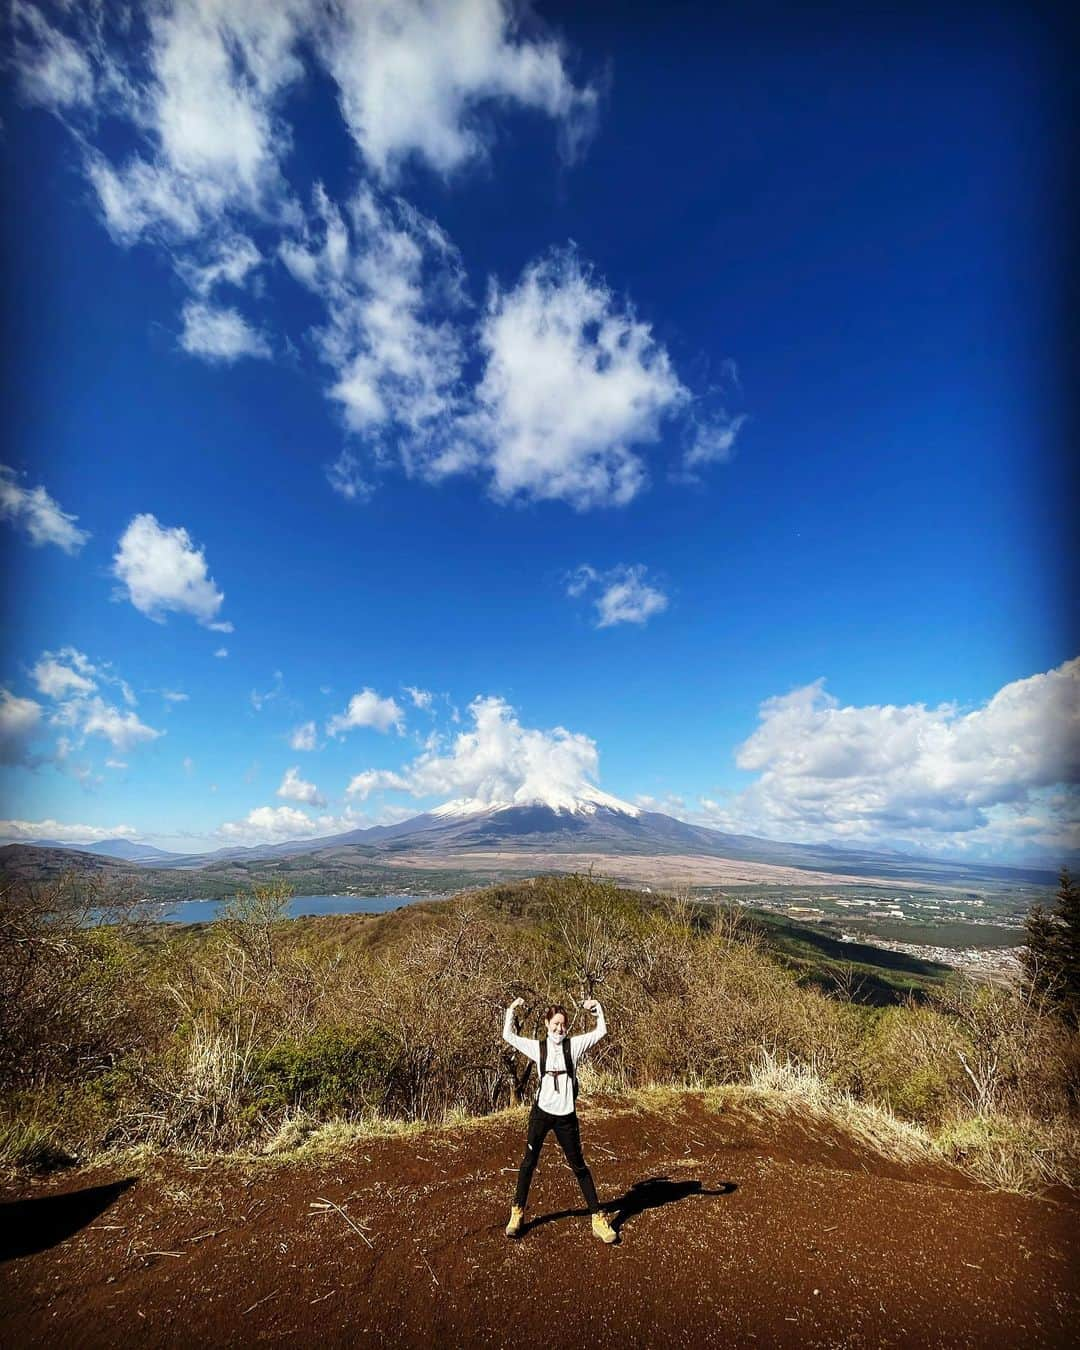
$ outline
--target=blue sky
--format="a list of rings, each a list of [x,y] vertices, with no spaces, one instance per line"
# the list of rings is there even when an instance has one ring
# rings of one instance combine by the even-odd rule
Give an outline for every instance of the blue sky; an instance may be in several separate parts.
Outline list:
[[[90,840],[121,832],[182,850],[321,833],[408,815],[449,797],[499,799],[583,783],[725,829],[999,858],[1059,858],[1075,845],[1077,635],[1067,621],[1066,464],[1060,294],[1064,256],[1064,78],[1052,29],[1005,9],[896,19],[839,10],[811,24],[795,10],[543,6],[523,17],[494,0],[425,5],[353,0],[332,21],[314,4],[244,6],[225,0],[155,6],[126,28],[115,10],[18,3],[3,124],[7,444],[0,486],[7,592],[1,784],[5,837]]]

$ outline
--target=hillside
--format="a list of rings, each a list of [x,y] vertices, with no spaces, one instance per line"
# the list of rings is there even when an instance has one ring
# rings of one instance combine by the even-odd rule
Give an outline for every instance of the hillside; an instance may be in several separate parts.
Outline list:
[[[142,1172],[119,1163],[4,1193],[5,1297],[0,1314],[0,1343],[23,1346],[354,1345],[566,1346],[870,1346],[898,1345],[1047,1347],[1066,1344],[1080,1314],[1073,1273],[1080,1262],[1080,1227],[1076,1197],[1033,1198],[988,1191],[961,1172],[901,1144],[878,1145],[856,1126],[794,1099],[736,1088],[720,1095],[646,1093],[634,1098],[587,1098],[581,1105],[583,1143],[621,1241],[607,1248],[592,1237],[572,1178],[549,1140],[535,1178],[524,1237],[513,1244],[501,1232],[523,1136],[523,1113],[509,1110],[482,1122],[348,1141],[308,1160],[193,1163],[163,1157]]]

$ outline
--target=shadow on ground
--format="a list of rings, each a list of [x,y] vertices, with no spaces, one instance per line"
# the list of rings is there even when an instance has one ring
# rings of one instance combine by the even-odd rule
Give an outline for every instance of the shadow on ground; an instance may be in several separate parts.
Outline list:
[[[650,1209],[654,1209],[679,1202],[693,1196],[719,1197],[733,1193],[738,1188],[734,1182],[727,1182],[715,1189],[706,1189],[699,1179],[672,1180],[667,1174],[652,1177],[636,1182],[621,1196],[604,1204],[602,1208],[608,1215],[613,1228],[619,1232],[626,1221]],[[541,1215],[527,1222],[522,1229],[522,1235],[545,1224],[573,1217],[588,1217],[588,1209],[578,1208]]]
[[[77,1232],[103,1213],[124,1192],[136,1182],[134,1176],[112,1183],[61,1194],[0,1204],[0,1262],[44,1251],[56,1245]]]

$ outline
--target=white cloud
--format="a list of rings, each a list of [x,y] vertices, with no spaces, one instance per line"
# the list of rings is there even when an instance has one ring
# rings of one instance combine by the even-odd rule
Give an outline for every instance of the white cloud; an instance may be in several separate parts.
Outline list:
[[[31,672],[38,691],[53,699],[60,699],[73,694],[77,695],[88,694],[97,687],[95,680],[86,669],[86,658],[80,653],[67,649],[57,654],[43,653]],[[67,661],[68,652],[82,661]]]
[[[239,288],[245,285],[249,277],[262,263],[262,255],[252,240],[244,234],[234,234],[214,241],[207,256],[200,258],[182,258],[178,260],[177,269],[181,276],[197,295],[205,297],[222,284]]]
[[[303,780],[299,775],[299,767],[291,767],[286,772],[276,792],[277,796],[286,800],[297,801],[311,806],[322,807],[326,805],[326,800],[314,783]]]
[[[576,88],[567,76],[563,54],[556,42],[523,39],[516,33],[515,8],[504,0],[444,0],[437,4],[403,0],[366,0],[339,8],[338,21],[323,29],[320,55],[337,84],[343,117],[370,167],[383,176],[391,176],[406,157],[414,154],[445,175],[485,151],[485,136],[471,114],[481,101],[494,100],[537,109],[560,121],[565,129],[564,146],[570,149],[587,132],[597,97],[592,88]]]
[[[68,645],[56,652],[43,652],[30,673],[37,688],[43,695],[58,701],[73,697],[80,698],[95,690],[103,683],[117,687],[128,706],[137,705],[137,699],[129,683],[115,673],[108,662],[95,664],[81,651]]]
[[[255,305],[264,261],[277,257],[325,309],[312,345],[329,372],[327,391],[352,438],[324,471],[332,489],[350,502],[367,500],[380,470],[391,464],[429,483],[463,472],[483,475],[500,501],[562,500],[578,509],[625,504],[644,488],[648,477],[641,448],[656,440],[665,417],[687,409],[691,397],[649,329],[568,251],[532,263],[511,290],[495,289],[478,325],[471,320],[460,256],[441,228],[387,188],[402,165],[412,157],[446,175],[485,153],[492,131],[481,115],[514,106],[543,112],[559,126],[566,149],[580,143],[596,110],[596,91],[570,77],[564,52],[509,0],[293,0],[259,6],[241,0],[168,0],[148,10],[145,41],[134,42],[122,15],[94,6],[65,5],[53,23],[24,23],[17,61],[27,84],[53,91],[32,96],[56,109],[63,103],[108,229],[122,245],[145,239],[164,247],[189,293],[182,305],[180,346],[197,357],[225,364],[296,349],[289,334],[271,335],[268,321],[221,302],[220,289],[245,287]],[[341,113],[367,171],[344,207],[315,185],[311,209],[289,183],[291,91],[325,72],[335,81]],[[725,453],[738,421],[702,423],[685,458],[696,467]],[[100,129],[107,122],[125,124],[133,148],[121,158],[105,150]]]
[[[74,700],[61,707],[73,713],[72,722],[79,727],[84,737],[98,735],[108,740],[115,750],[125,752],[144,742],[153,741],[165,734],[141,722],[137,715],[131,711],[123,713],[114,707],[105,703],[99,696],[93,698]],[[60,718],[62,723],[68,720],[64,714]]]
[[[431,710],[433,699],[433,694],[429,691],[413,686],[405,686],[405,691],[409,696],[414,706],[422,710]]]
[[[202,357],[211,362],[230,364],[243,357],[268,358],[271,354],[270,346],[264,334],[252,327],[235,308],[214,306],[197,300],[186,303],[182,311],[183,327],[179,340],[181,347],[190,354]]]
[[[610,289],[583,270],[574,251],[564,251],[529,266],[517,287],[507,292],[494,291],[480,333],[487,364],[477,393],[495,496],[502,500],[562,499],[578,509],[627,504],[648,480],[644,463],[634,447],[656,439],[662,417],[683,406],[689,395],[675,374],[666,351],[653,340],[650,327],[618,304]]]
[[[593,739],[558,726],[547,731],[522,727],[513,708],[498,697],[479,697],[469,705],[473,729],[456,734],[444,754],[436,742],[398,772],[374,769],[356,775],[349,784],[348,793],[361,799],[380,789],[405,789],[416,797],[435,795],[468,800],[478,808],[489,804],[539,799],[563,801],[599,793],[595,785],[600,759]]]
[[[263,806],[254,809],[241,821],[226,822],[219,829],[219,834],[226,839],[253,842],[271,842],[308,837],[316,831],[315,822],[304,812],[292,807],[284,806],[279,807]]]
[[[0,516],[23,529],[34,546],[53,544],[69,554],[77,554],[90,537],[89,532],[78,528],[75,523],[79,517],[65,512],[43,487],[26,488],[20,484],[15,470],[5,465],[0,465]]]
[[[333,737],[339,737],[350,730],[367,726],[384,734],[394,727],[401,733],[404,723],[404,713],[393,697],[382,697],[370,688],[365,688],[352,696],[345,711],[332,717],[326,724],[326,733]]]
[[[113,574],[126,588],[128,598],[138,611],[160,623],[168,612],[189,614],[206,627],[213,623],[225,598],[209,575],[204,552],[195,545],[184,527],[163,527],[151,513],[134,516],[121,538],[114,559]]]
[[[297,751],[314,751],[317,747],[317,729],[315,721],[309,721],[298,726],[290,733],[289,742],[290,747]]]
[[[402,775],[390,770],[368,770],[354,776],[350,781],[346,790],[346,795],[357,798],[362,801],[367,799],[373,791],[389,790],[410,790],[410,780]]]
[[[689,443],[683,456],[682,467],[685,477],[693,478],[697,476],[697,471],[709,464],[727,462],[732,456],[737,438],[747,419],[745,415],[733,416],[720,415],[707,420],[692,418],[688,425]]]
[[[137,832],[133,827],[124,824],[104,827],[82,824],[68,824],[52,819],[33,821],[10,819],[0,821],[0,839],[16,842],[27,842],[37,839],[55,839],[64,843],[92,843],[121,837],[128,838],[135,836]]]
[[[122,752],[158,738],[164,733],[143,723],[131,708],[136,702],[135,695],[126,681],[113,671],[110,663],[95,664],[83,652],[69,646],[54,652],[44,651],[30,672],[37,689],[54,704],[49,720],[53,726],[69,728],[80,736],[79,744],[89,736],[101,736]],[[103,684],[118,687],[129,710],[124,713],[102,698],[98,688]],[[55,757],[57,761],[64,761],[76,747],[68,735],[61,735],[56,742]],[[85,778],[89,770],[78,770]]]
[[[436,224],[399,199],[383,201],[367,186],[355,193],[345,215],[319,185],[315,188],[313,219],[296,238],[283,242],[279,256],[295,279],[318,296],[326,307],[327,323],[315,333],[319,353],[334,375],[327,395],[340,406],[347,428],[374,443],[375,458],[388,452],[378,439],[394,427],[396,450],[407,471],[435,477],[453,434],[447,425],[458,404],[463,353],[461,341],[450,319],[461,308],[460,263],[456,251]],[[333,488],[348,498],[366,497],[371,487],[354,452],[348,449],[327,471]]]
[[[229,653],[228,649],[225,646],[217,648],[213,654],[215,658],[224,659],[228,657]]]
[[[107,758],[105,762],[105,767],[112,770],[125,770],[129,767],[127,762],[118,760],[113,758]]]
[[[29,102],[39,104],[57,111],[92,103],[95,91],[95,82],[91,63],[72,39],[50,25],[37,7],[16,0],[11,9],[14,37],[15,61],[21,94]]]
[[[185,773],[189,775],[194,772],[195,766],[194,760],[189,756],[185,756],[182,761],[182,767]]]
[[[327,480],[333,490],[347,501],[363,501],[370,497],[374,489],[374,483],[366,477],[360,460],[354,452],[345,447],[336,460],[327,465],[325,471]]]
[[[0,688],[0,764],[15,765],[33,763],[30,745],[37,734],[41,723],[42,706],[33,700],[16,696],[4,688]]]
[[[650,617],[664,611],[668,605],[668,596],[656,586],[646,581],[647,569],[641,564],[629,566],[621,565],[606,571],[598,571],[587,564],[578,567],[567,581],[567,594],[576,598],[590,592],[596,612],[596,628],[603,628],[622,623],[633,623],[644,625]]]
[[[962,847],[1000,848],[1019,835],[1042,838],[1047,847],[1080,843],[1070,824],[1078,806],[1071,785],[1080,780],[1080,657],[1047,672],[1007,684],[983,706],[966,712],[953,704],[844,706],[825,690],[823,679],[762,703],[757,730],[736,750],[737,766],[760,775],[754,785],[725,802],[704,802],[711,823],[787,838],[906,842],[923,848]]]
[[[169,704],[175,704],[189,701],[190,697],[187,693],[165,689],[161,691],[163,699]]]

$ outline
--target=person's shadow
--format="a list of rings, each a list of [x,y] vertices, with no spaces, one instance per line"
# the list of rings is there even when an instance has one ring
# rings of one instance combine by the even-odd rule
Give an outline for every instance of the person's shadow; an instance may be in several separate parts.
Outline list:
[[[134,1176],[111,1183],[76,1191],[0,1204],[0,1262],[44,1251],[56,1245],[81,1229],[103,1213],[125,1191],[136,1182]]]
[[[634,1183],[622,1196],[604,1205],[612,1227],[618,1232],[627,1221],[646,1211],[682,1201],[691,1196],[724,1196],[732,1193],[738,1188],[734,1182],[725,1182],[715,1189],[706,1189],[699,1179],[672,1180],[667,1174],[648,1178]]]
[[[726,1196],[738,1189],[734,1182],[725,1182],[715,1189],[706,1189],[699,1179],[672,1180],[667,1174],[644,1179],[635,1183],[621,1196],[602,1205],[602,1210],[606,1213],[613,1228],[618,1234],[627,1221],[646,1211],[682,1201],[692,1196]],[[580,1208],[541,1215],[527,1222],[522,1229],[522,1236],[534,1228],[566,1218],[588,1215],[588,1211]]]

